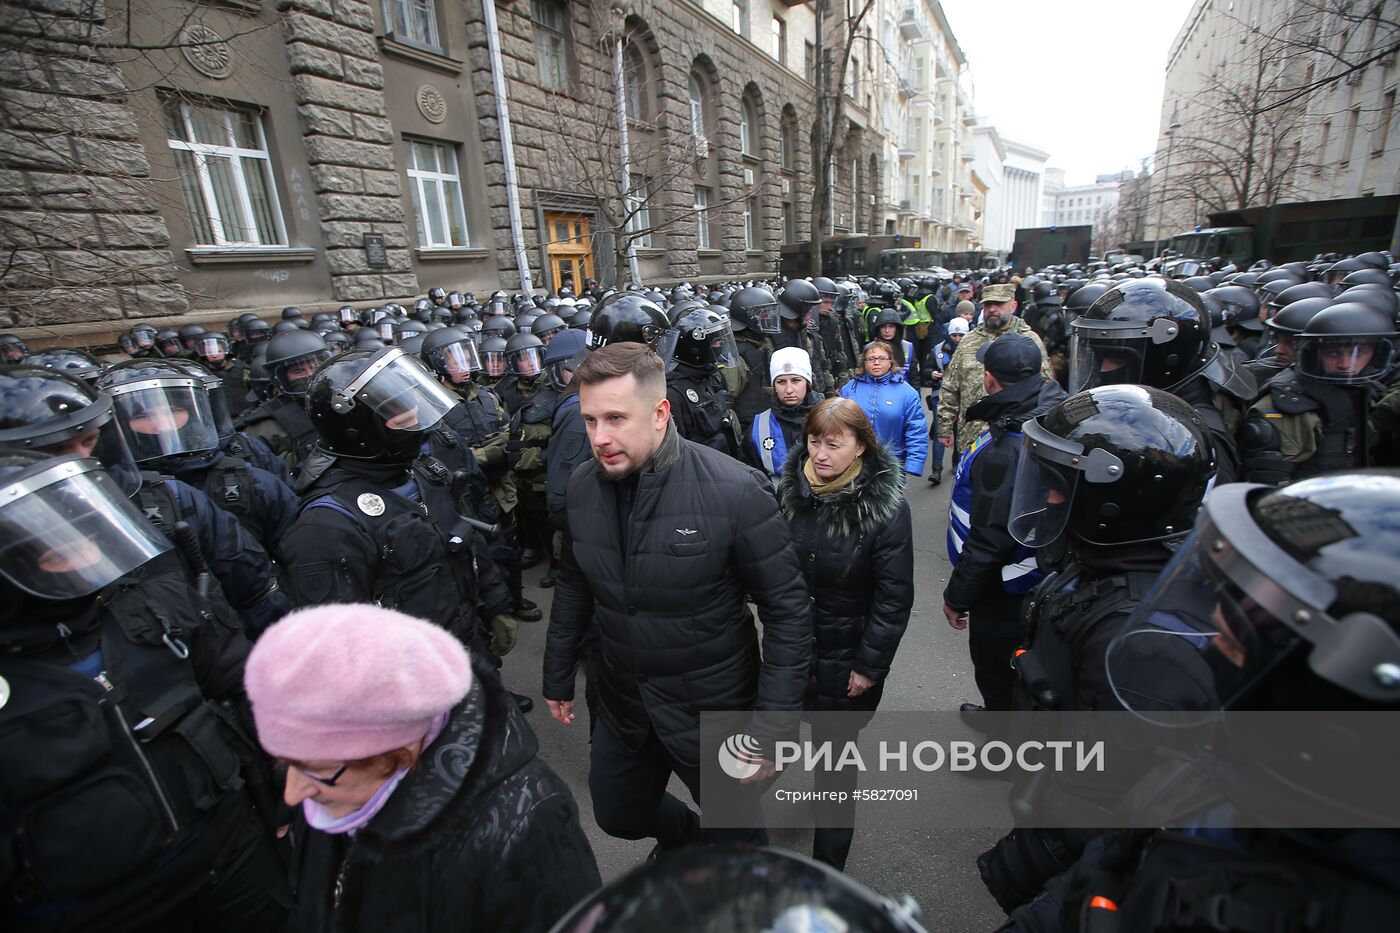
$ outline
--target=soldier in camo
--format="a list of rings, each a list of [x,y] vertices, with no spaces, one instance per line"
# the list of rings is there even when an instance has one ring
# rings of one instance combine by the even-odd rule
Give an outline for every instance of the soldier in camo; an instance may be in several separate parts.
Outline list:
[[[945,371],[940,390],[937,412],[939,442],[955,449],[961,455],[987,427],[986,423],[965,421],[967,408],[985,396],[983,365],[976,358],[978,348],[1006,333],[1023,334],[1035,342],[1042,355],[1042,371],[1047,379],[1054,379],[1041,339],[1024,320],[1016,315],[1017,303],[1014,298],[1014,286],[1007,284],[986,285],[982,294],[983,313],[982,322],[963,338]]]

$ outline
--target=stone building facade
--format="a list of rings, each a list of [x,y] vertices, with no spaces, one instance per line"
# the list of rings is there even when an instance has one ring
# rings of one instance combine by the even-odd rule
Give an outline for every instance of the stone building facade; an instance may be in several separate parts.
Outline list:
[[[43,343],[102,342],[136,321],[225,320],[244,310],[271,311],[293,304],[309,311],[416,298],[433,286],[477,292],[521,288],[521,253],[535,289],[556,289],[565,275],[613,280],[625,271],[629,244],[645,282],[745,278],[773,273],[782,243],[806,238],[810,206],[814,90],[809,58],[816,25],[812,6],[771,0],[732,4],[708,0],[637,0],[625,3],[514,0],[493,6],[500,72],[506,86],[520,223],[515,235],[487,12],[479,0],[138,0],[127,6],[92,0],[11,0],[0,14],[0,322]],[[838,193],[836,211],[854,216],[858,204],[886,203],[880,136],[851,120],[839,139],[841,158],[861,169]],[[631,162],[623,193],[613,64],[620,38]]]

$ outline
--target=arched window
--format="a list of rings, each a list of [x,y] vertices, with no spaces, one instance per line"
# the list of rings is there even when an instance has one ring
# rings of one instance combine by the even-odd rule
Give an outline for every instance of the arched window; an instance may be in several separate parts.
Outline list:
[[[623,55],[624,85],[625,102],[628,118],[636,120],[646,120],[648,116],[646,93],[646,66],[643,54],[637,46],[628,44],[625,48]]]
[[[751,100],[744,99],[741,106],[740,141],[742,154],[757,158],[760,153],[758,134],[759,122]]]
[[[706,136],[704,109],[704,100],[701,82],[697,75],[691,73],[689,80],[690,115],[692,134],[698,137]]]

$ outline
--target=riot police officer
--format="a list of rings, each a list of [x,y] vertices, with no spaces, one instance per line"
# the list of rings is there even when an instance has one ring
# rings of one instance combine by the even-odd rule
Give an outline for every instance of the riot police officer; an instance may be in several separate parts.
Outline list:
[[[1278,431],[1282,458],[1292,465],[1288,473],[1296,480],[1335,470],[1363,467],[1370,463],[1370,419],[1372,406],[1382,393],[1381,381],[1390,370],[1394,356],[1395,319],[1359,302],[1341,302],[1317,312],[1293,338],[1295,359],[1292,366],[1271,380],[1250,415]]]
[[[243,710],[242,669],[249,648],[238,620],[160,565],[171,544],[127,499],[121,486],[94,459],[5,450],[0,458],[0,686],[5,702],[0,705],[0,771],[6,775],[0,845],[9,856],[1,877],[7,930],[174,929],[240,930],[281,927],[291,900],[270,831],[276,797]]]
[[[737,365],[739,357],[728,316],[698,302],[688,309],[682,303],[672,319],[672,327],[677,331],[676,346],[666,377],[668,398],[677,429],[681,437],[737,457],[740,449],[736,434],[735,418],[731,415],[723,378],[719,373],[720,367],[731,368]]]
[[[397,346],[372,351],[358,350],[343,354],[322,366],[307,386],[307,410],[318,434],[317,453],[297,482],[302,504],[295,523],[283,540],[288,591],[297,607],[332,602],[374,602],[438,624],[475,649],[484,650],[488,643],[478,610],[485,606],[497,653],[504,654],[514,643],[514,620],[509,618],[509,598],[486,549],[475,515],[464,514],[467,479],[422,449],[447,412],[458,402],[419,361]]]
[[[854,366],[854,358],[842,337],[840,318],[833,313],[836,301],[841,297],[837,284],[827,276],[814,277],[811,284],[817,289],[820,299],[818,310],[818,332],[826,362],[824,381],[829,381],[833,389],[838,389],[849,380]]]
[[[828,396],[836,391],[827,368],[821,341],[816,334],[818,308],[821,301],[819,292],[813,284],[801,279],[788,282],[778,295],[780,318],[780,330],[771,337],[772,348],[797,347],[807,352],[812,363],[818,391]]]
[[[113,399],[66,375],[22,367],[0,369],[0,449],[32,450],[55,456],[70,454],[96,457],[150,521],[177,545],[174,551],[190,581],[212,574],[210,599],[225,600],[242,616],[251,635],[260,632],[286,612],[289,603],[279,587],[266,552],[229,513],[220,510],[203,492],[171,477],[140,470],[115,419]]]
[[[732,330],[743,365],[736,370],[738,377],[731,389],[732,404],[744,433],[749,430],[755,417],[771,405],[771,396],[765,375],[769,370],[769,361],[772,351],[771,336],[780,330],[778,302],[769,289],[759,287],[746,287],[731,295],[728,307]]]
[[[305,392],[316,367],[332,356],[323,339],[315,333],[298,329],[287,333],[278,334],[268,342],[266,366],[272,378],[274,395],[260,405],[244,413],[238,424],[240,430],[265,441],[274,452],[284,459],[295,474],[312,451],[316,441],[316,432],[304,408]]]
[[[527,569],[548,557],[553,565],[550,528],[548,522],[546,456],[557,393],[544,372],[544,346],[533,334],[517,334],[507,341],[506,354],[510,375],[498,385],[497,392],[510,415],[507,461],[514,475],[519,502],[512,529],[516,545],[521,548],[521,566]]]
[[[1023,426],[1022,453],[1012,498],[1009,529],[1018,542],[1041,551],[1063,551],[1052,562],[1059,567],[1031,592],[1022,647],[1015,652],[1014,705],[1024,709],[1119,710],[1103,664],[1109,646],[1172,556],[1172,546],[1187,535],[1215,473],[1215,453],[1207,425],[1191,406],[1165,391],[1138,385],[1100,386],[1074,395]],[[1049,878],[1071,865],[1093,833],[1066,830],[1019,828],[978,858],[979,871],[993,896],[1008,911],[1032,898]],[[1094,796],[1093,784],[1066,779],[1057,782],[1033,781],[1018,790],[1025,807],[1043,807],[1049,795]]]
[[[1239,483],[1216,490],[1205,504],[1196,530],[1163,573],[1163,580],[1108,648],[1106,674],[1121,704],[1148,722],[1181,722],[1160,718],[1183,710],[1332,711],[1325,737],[1305,728],[1283,749],[1276,738],[1234,728],[1228,712],[1221,719],[1225,735],[1194,759],[1167,761],[1133,789],[1133,823],[1166,828],[1106,831],[1071,870],[1054,879],[1037,899],[1012,913],[1008,930],[1252,930],[1301,929],[1361,931],[1389,928],[1400,907],[1396,871],[1400,834],[1393,829],[1320,829],[1271,827],[1372,825],[1351,781],[1336,781],[1337,751],[1366,741],[1356,728],[1356,714],[1389,714],[1400,708],[1400,586],[1400,559],[1393,538],[1400,511],[1400,473],[1376,470],[1319,476],[1276,489]],[[1190,680],[1196,705],[1181,705],[1174,685]]]
[[[242,457],[226,453],[235,438],[230,424],[226,435],[221,431],[218,404],[202,379],[184,367],[199,367],[193,362],[131,360],[109,367],[97,386],[112,397],[116,419],[139,466],[172,476],[204,492],[213,504],[234,516],[245,530],[274,558],[279,557],[279,543],[295,516],[296,498],[287,482]]]
[[[1136,383],[1162,389],[1188,402],[1208,425],[1215,445],[1219,483],[1241,480],[1244,474],[1236,437],[1244,425],[1246,408],[1259,393],[1251,373],[1236,365],[1233,355],[1222,353],[1211,337],[1211,318],[1198,292],[1178,282],[1164,279],[1126,280],[1108,290],[1071,323],[1070,392],[1102,385]]]
[[[0,334],[0,363],[7,365],[15,365],[21,363],[30,355],[30,351],[24,340],[15,334]]]

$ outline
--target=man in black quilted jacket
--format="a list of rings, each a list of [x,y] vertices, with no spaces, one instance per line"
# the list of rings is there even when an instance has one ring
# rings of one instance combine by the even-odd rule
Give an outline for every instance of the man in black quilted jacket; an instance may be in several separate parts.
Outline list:
[[[567,487],[565,535],[544,660],[544,691],[552,716],[566,725],[572,722],[576,664],[585,638],[589,640],[587,676],[598,686],[598,717],[591,744],[590,788],[596,820],[605,833],[627,839],[655,838],[663,849],[698,841],[767,842],[758,801],[759,782],[751,778],[752,829],[701,831],[697,814],[665,790],[671,774],[678,775],[698,802],[701,757],[717,750],[700,746],[700,711],[795,711],[801,710],[809,674],[812,633],[807,592],[785,523],[764,475],[721,453],[680,438],[671,420],[662,359],[643,343],[614,343],[592,352],[574,375],[594,459],[575,468]],[[756,605],[762,624],[762,651],[747,597]]]

